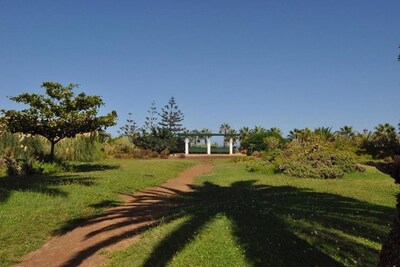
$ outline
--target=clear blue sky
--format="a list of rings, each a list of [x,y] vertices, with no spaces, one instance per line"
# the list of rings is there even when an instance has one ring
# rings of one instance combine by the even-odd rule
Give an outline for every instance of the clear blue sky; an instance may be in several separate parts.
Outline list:
[[[200,1],[189,0],[175,1],[32,1],[0,0],[0,108],[23,108],[5,98],[25,92],[41,92],[40,84],[44,81],[57,81],[64,84],[79,83],[81,91],[102,96],[106,104],[103,111],[116,110],[120,116],[118,127],[124,123],[128,112],[132,112],[136,121],[142,123],[151,102],[155,100],[158,106],[162,106],[174,95],[185,116],[184,124],[188,129],[209,128],[217,132],[220,123],[227,122],[237,129],[243,126],[280,127],[285,133],[294,128],[330,126],[336,129],[344,125],[352,125],[359,131],[365,128],[371,129],[379,123],[388,122],[395,125],[400,121],[400,63],[396,60],[400,50],[400,0],[372,1],[364,0],[344,1],[236,1],[232,0]],[[115,134],[118,126],[108,130]]]

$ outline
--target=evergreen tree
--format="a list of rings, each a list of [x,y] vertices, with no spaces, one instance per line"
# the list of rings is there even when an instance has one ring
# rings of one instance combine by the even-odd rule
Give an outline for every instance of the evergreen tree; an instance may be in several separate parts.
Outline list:
[[[118,131],[119,134],[128,138],[129,141],[133,142],[133,141],[137,134],[137,127],[136,123],[132,118],[132,113],[128,113],[129,116],[127,120],[126,119],[126,123],[124,126],[120,127],[120,131]]]
[[[175,98],[173,97],[172,96],[167,105],[164,106],[160,115],[162,120],[158,123],[160,126],[169,130],[173,133],[181,132],[183,129],[183,124],[179,122],[183,121],[184,117],[183,113],[181,111],[176,103]]]
[[[157,116],[158,114],[156,104],[154,100],[153,101],[151,104],[151,105],[147,111],[148,112],[148,116],[145,118],[145,122],[144,129],[147,131],[151,132],[152,129],[157,126],[157,122],[158,118]]]

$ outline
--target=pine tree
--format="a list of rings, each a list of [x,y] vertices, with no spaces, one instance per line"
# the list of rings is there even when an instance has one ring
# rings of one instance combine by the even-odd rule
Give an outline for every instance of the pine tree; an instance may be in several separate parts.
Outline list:
[[[132,113],[128,113],[129,116],[127,120],[126,119],[126,123],[124,126],[120,127],[120,131],[118,131],[119,134],[128,138],[129,141],[133,142],[137,134],[137,129],[136,123],[132,118]]]
[[[156,127],[158,118],[157,116],[158,114],[156,104],[154,100],[153,101],[151,104],[151,105],[147,111],[148,112],[148,116],[145,118],[145,122],[144,129],[147,131],[151,132],[152,129]]]
[[[183,121],[184,117],[183,113],[181,111],[176,103],[175,98],[173,97],[172,96],[167,105],[164,106],[160,115],[162,120],[158,123],[161,127],[166,128],[172,132],[175,133],[179,132],[183,130],[183,124],[179,122]]]

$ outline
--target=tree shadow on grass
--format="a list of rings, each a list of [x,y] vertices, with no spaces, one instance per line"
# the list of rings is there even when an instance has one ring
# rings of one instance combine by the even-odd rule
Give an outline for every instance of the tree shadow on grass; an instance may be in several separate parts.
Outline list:
[[[120,168],[120,166],[118,165],[100,164],[82,163],[84,164],[72,164],[72,166],[71,166],[74,172],[87,172],[100,171],[115,170]]]
[[[256,184],[256,181],[239,181],[227,186],[221,186],[211,183],[205,183],[200,186],[191,186],[193,191],[185,192],[170,188],[160,187],[145,190],[134,196],[134,201],[108,210],[102,214],[70,223],[69,225],[96,226],[88,229],[82,241],[91,243],[75,253],[61,266],[76,266],[100,250],[134,237],[158,224],[160,220],[167,223],[182,217],[189,218],[159,242],[145,261],[144,266],[165,266],[194,239],[197,233],[217,216],[222,214],[232,221],[233,228],[232,232],[240,246],[244,249],[247,260],[254,266],[341,266],[343,262],[347,265],[376,266],[379,250],[370,243],[380,244],[387,234],[395,209],[377,205],[338,195],[319,192],[287,186],[269,186]],[[111,204],[107,202],[98,204],[101,206]],[[342,263],[336,259],[342,259]],[[94,237],[105,237],[99,239]]]
[[[85,186],[89,186],[94,185],[93,178],[87,177],[83,177],[72,175],[59,175],[55,176],[51,175],[35,175],[33,176],[12,176],[0,177],[0,204],[7,201],[11,195],[15,192],[36,192],[52,196],[60,196],[65,197],[67,196],[67,192],[55,187],[63,185],[68,185],[73,184]]]
[[[146,261],[145,266],[164,266],[193,239],[196,233],[218,214],[224,214],[232,221],[234,228],[233,233],[242,247],[249,262],[256,266],[342,266],[334,257],[343,259],[351,264],[366,266],[375,266],[378,258],[378,251],[367,244],[354,238],[360,238],[378,243],[386,236],[388,226],[394,213],[394,209],[376,205],[346,197],[325,193],[319,193],[309,190],[286,186],[274,187],[255,184],[255,181],[241,181],[233,183],[230,187],[224,187],[209,183],[199,186],[192,186],[193,192],[179,192],[179,195],[171,200],[182,207],[176,214],[170,213],[171,218],[176,218],[180,214],[189,215],[190,219],[184,223],[160,242]]]

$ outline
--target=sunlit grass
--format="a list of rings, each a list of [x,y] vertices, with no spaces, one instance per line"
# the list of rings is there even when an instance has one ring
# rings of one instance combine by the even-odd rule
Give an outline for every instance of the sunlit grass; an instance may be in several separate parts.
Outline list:
[[[112,254],[109,266],[284,266],[292,265],[303,266],[377,266],[378,252],[388,233],[395,215],[395,194],[399,191],[391,178],[370,167],[363,173],[353,173],[336,180],[302,179],[273,174],[268,170],[252,173],[246,172],[243,165],[237,164],[224,160],[215,160],[215,171],[197,179],[192,193],[182,193],[175,201],[183,205],[180,210],[166,216],[164,221],[156,227],[145,232],[138,242],[126,250]]]
[[[15,262],[23,255],[41,246],[52,234],[74,226],[69,223],[75,219],[93,214],[118,203],[118,193],[131,193],[149,186],[153,186],[174,177],[185,168],[191,166],[193,162],[185,160],[107,160],[90,164],[82,164],[75,167],[80,171],[76,173],[68,173],[52,176],[18,177],[0,177],[0,266],[7,266]]]

